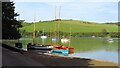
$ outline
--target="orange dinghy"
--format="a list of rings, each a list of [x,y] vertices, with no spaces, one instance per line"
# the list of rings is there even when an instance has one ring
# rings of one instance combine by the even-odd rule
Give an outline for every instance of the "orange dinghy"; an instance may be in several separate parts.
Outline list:
[[[53,47],[53,52],[57,53],[68,54],[69,52],[68,48],[67,48],[64,46],[57,45],[53,45],[54,49]]]
[[[74,48],[69,46],[57,45],[53,45],[55,51],[56,50],[68,50],[68,54],[70,54],[74,53]]]

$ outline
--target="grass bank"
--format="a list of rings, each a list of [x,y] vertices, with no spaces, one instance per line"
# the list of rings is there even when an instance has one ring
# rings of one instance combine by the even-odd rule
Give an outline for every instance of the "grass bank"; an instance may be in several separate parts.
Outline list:
[[[52,21],[48,21],[40,22],[36,22],[36,31],[39,31],[43,29],[44,27],[45,32],[49,32],[52,31],[53,33],[55,28],[54,23],[56,23],[56,29],[58,32],[58,23],[60,23],[60,31],[65,32],[70,32],[70,28],[71,26],[71,31],[72,33],[81,32],[102,32],[104,28],[107,32],[118,32],[118,26],[117,25],[109,24],[101,24],[90,22],[81,21],[77,20],[62,20],[60,21],[54,21],[56,22]],[[25,30],[27,32],[33,32],[33,28],[34,24],[33,23],[31,24],[23,23],[23,27],[19,29],[21,30]]]

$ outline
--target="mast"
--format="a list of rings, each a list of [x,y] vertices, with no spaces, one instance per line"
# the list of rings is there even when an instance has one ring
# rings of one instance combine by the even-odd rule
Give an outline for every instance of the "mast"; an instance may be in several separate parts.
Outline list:
[[[56,40],[56,4],[55,7],[55,15],[54,26],[54,33],[55,45],[57,41],[56,42],[57,38]]]
[[[36,18],[34,13],[34,24],[33,35],[33,43],[34,45],[35,34],[36,28],[35,19],[36,21],[35,17]]]
[[[52,39],[51,41],[52,37],[51,32],[51,27],[50,29],[50,44],[52,44]]]
[[[58,44],[60,44],[60,11],[61,7],[59,5],[59,16],[58,27]]]
[[[54,26],[54,38],[56,38],[56,21],[55,23],[56,17],[56,4],[55,7],[55,15]]]
[[[70,33],[69,42],[69,46],[71,46],[71,25],[70,27]]]
[[[44,38],[41,40],[43,40],[42,43],[44,46]],[[43,29],[43,33],[42,33],[44,37],[44,27]]]

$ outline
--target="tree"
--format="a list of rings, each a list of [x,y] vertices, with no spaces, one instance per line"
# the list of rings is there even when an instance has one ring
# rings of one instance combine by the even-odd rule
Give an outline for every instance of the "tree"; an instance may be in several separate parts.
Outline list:
[[[21,37],[21,36],[18,29],[21,27],[22,27],[21,22],[16,20],[16,18],[14,17],[19,16],[16,12],[15,14],[15,7],[13,2],[2,2],[2,39],[17,39]]]
[[[107,36],[108,33],[106,29],[102,29],[102,32],[103,36]]]

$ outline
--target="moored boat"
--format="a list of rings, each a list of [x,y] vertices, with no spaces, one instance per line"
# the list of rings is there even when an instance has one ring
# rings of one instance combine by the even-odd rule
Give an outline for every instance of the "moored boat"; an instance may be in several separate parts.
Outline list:
[[[59,52],[57,51],[65,53],[64,52],[65,50],[69,52],[66,53],[70,54],[74,53],[74,48],[69,46],[57,45],[53,45],[54,49],[53,51]]]
[[[55,14],[54,27],[55,25],[54,30],[54,38],[50,39],[54,42],[55,40],[55,43],[51,45],[55,48],[53,48],[53,52],[59,52],[57,53],[61,52],[59,53],[65,53],[70,54],[74,52],[74,48],[70,47],[69,48],[70,44],[71,38],[71,31],[70,34],[70,38],[68,39],[63,37],[61,40],[60,31],[60,6],[59,8],[59,17],[58,21],[59,19],[58,26],[58,37],[56,37],[56,21],[55,23],[56,17],[56,12]],[[62,43],[66,43],[69,42],[69,45],[69,46],[66,46],[61,45],[61,41]],[[56,6],[55,8],[55,13],[56,11]],[[50,34],[50,36],[51,36],[51,35]],[[56,43],[57,43],[57,44],[56,45]]]
[[[56,45],[51,45],[55,48],[53,48],[53,52],[58,53],[67,53],[68,55],[69,51],[68,48],[64,47],[66,46]]]
[[[112,41],[113,43],[113,39],[108,39],[107,41],[111,43]]]
[[[28,49],[39,50],[52,50],[53,48],[53,46],[49,45],[44,45],[34,44],[28,43],[27,47]]]
[[[69,50],[65,49],[67,50],[61,49],[56,49],[52,51],[55,53],[57,53],[68,54]]]

